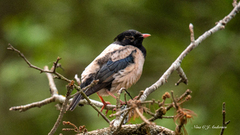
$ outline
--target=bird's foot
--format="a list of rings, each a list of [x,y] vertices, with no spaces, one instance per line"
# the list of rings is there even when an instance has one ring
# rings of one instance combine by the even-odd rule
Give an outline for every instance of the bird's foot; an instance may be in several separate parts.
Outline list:
[[[110,102],[102,100],[105,101],[101,103],[103,103],[103,105],[100,111],[102,112],[103,110],[106,106],[112,104]],[[108,111],[108,109],[106,109],[105,115],[107,115]],[[99,117],[99,114],[98,115]]]
[[[111,103],[107,101],[103,101],[105,100],[101,97],[103,96],[101,96],[97,93],[100,99],[103,104],[103,105],[100,111],[102,112],[104,108],[105,109],[106,106],[111,104]],[[106,109],[105,115],[107,115],[108,111],[108,109]],[[99,114],[98,115],[99,117]]]

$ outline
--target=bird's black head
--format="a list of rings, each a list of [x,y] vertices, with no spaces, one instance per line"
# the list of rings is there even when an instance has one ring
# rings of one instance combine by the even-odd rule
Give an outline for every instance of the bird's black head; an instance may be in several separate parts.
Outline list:
[[[135,46],[139,48],[139,47],[143,47],[142,46],[143,39],[151,35],[149,34],[143,34],[135,30],[128,30],[126,31],[125,31],[118,35],[118,36],[113,40],[117,43],[124,46],[127,45],[131,45]]]

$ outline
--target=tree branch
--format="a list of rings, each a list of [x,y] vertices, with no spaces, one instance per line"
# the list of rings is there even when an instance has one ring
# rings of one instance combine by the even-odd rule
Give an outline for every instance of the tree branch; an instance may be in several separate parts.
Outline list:
[[[199,38],[194,41],[192,37],[194,36],[193,30],[193,26],[190,26],[190,32],[192,29],[191,39],[192,40],[190,44],[179,56],[172,64],[167,70],[160,78],[159,80],[149,87],[145,89],[144,93],[143,94],[140,99],[142,101],[146,100],[147,96],[156,90],[161,86],[167,82],[167,80],[172,73],[174,71],[180,67],[182,61],[188,53],[189,53],[203,41],[214,33],[225,28],[226,24],[234,17],[236,16],[236,15],[240,10],[240,1],[237,5],[235,2],[235,6],[233,10],[225,17],[217,23],[217,25],[212,28],[204,33]]]
[[[161,126],[155,125],[148,126],[150,125],[141,126],[140,124],[131,124],[129,125],[122,125],[122,128],[116,133],[114,134],[127,134],[125,133],[130,134],[156,134],[154,135],[158,134],[171,135],[175,135],[174,131],[171,130],[167,128]],[[113,134],[111,128],[109,127],[107,128],[105,128],[92,131],[86,133],[88,134],[88,135],[105,134]],[[80,133],[82,134],[78,134],[80,135],[84,135],[85,133]]]
[[[42,106],[50,103],[55,101],[55,96],[52,96],[52,97],[44,99],[44,100],[37,102],[35,102],[25,105],[12,107],[8,110],[12,111],[13,109],[14,111],[18,111],[22,112],[27,110],[31,108],[38,107],[40,108]],[[62,98],[61,96],[60,98]]]

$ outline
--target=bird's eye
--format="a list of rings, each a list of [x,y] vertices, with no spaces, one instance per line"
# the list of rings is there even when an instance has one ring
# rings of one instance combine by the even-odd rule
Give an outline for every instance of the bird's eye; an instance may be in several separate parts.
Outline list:
[[[128,39],[132,41],[136,40],[135,39],[133,36],[129,36]]]

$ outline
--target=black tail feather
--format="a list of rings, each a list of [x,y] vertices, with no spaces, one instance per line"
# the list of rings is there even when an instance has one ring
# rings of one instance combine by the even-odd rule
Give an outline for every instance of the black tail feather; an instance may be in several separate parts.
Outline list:
[[[95,93],[103,88],[104,88],[111,84],[112,81],[111,79],[111,82],[98,84],[93,86],[93,87],[90,88],[83,92],[88,96],[89,96],[93,94],[94,93]],[[80,94],[75,95],[71,103],[70,104],[69,108],[66,110],[70,110],[73,111],[79,103],[80,100],[85,98],[79,93]]]
[[[68,109],[69,110],[73,111],[75,109],[82,97],[82,95],[80,93],[75,96],[74,97]]]

